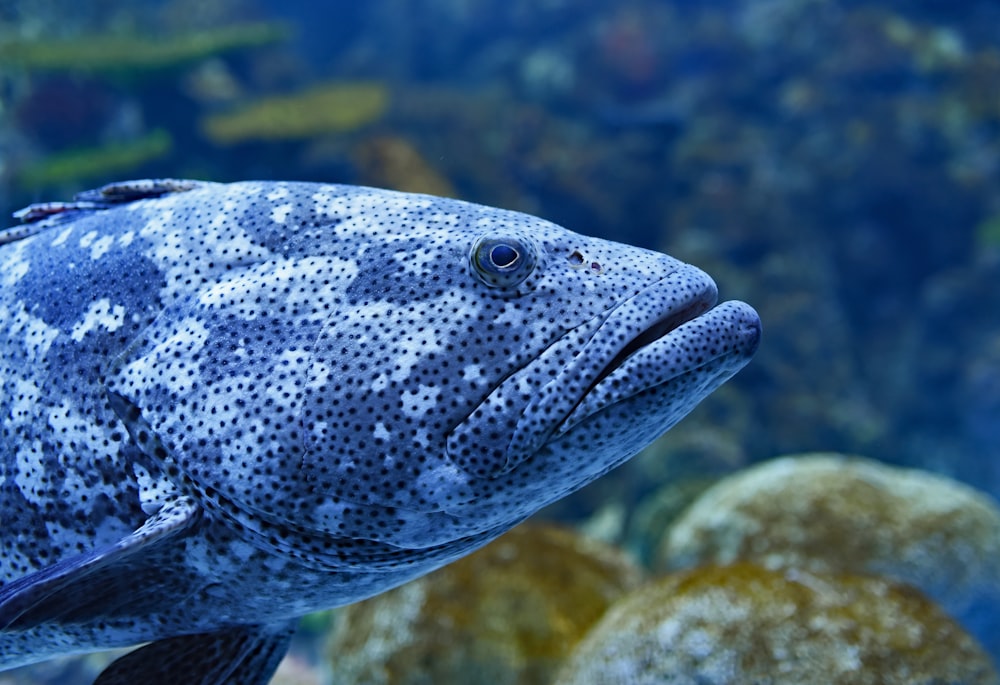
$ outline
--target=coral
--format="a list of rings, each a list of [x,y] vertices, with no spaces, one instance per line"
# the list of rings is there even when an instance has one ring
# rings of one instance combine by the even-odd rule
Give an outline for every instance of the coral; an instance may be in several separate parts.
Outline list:
[[[525,524],[481,550],[434,573],[372,599],[343,609],[331,641],[330,660],[340,684],[397,685],[423,683],[487,682],[498,684],[549,684],[553,672],[568,652],[613,601],[639,583],[639,571],[616,550],[557,527]]]
[[[997,674],[975,640],[919,593],[886,580],[853,575],[771,571],[748,563],[725,567],[703,567],[671,575],[643,587],[615,603],[577,647],[558,674],[554,685],[653,685],[665,683],[713,685],[755,683],[762,685],[930,685],[936,683],[997,684]]]
[[[172,139],[166,131],[156,130],[136,140],[99,147],[76,149],[50,156],[20,170],[17,174],[17,180],[23,186],[29,188],[103,178],[127,172],[146,163],[163,157],[169,153],[172,147]]]
[[[64,40],[9,40],[0,42],[0,64],[14,65],[31,70],[87,72],[95,71],[134,71],[164,68],[233,50],[265,45],[286,39],[289,34],[288,28],[282,24],[270,22],[238,24],[211,30],[193,32],[157,39],[144,35],[116,34],[83,36]]]
[[[335,82],[317,86],[293,95],[267,98],[232,112],[208,116],[202,122],[202,130],[209,139],[220,144],[230,144],[248,140],[270,140],[304,138],[322,134],[350,132],[378,120],[388,108],[389,94],[385,85],[373,82]]]

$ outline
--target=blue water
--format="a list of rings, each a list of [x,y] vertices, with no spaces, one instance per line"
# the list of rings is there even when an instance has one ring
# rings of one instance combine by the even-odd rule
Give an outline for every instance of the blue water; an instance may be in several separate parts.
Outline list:
[[[416,176],[435,179],[463,199],[532,212],[579,231],[660,249],[702,266],[718,280],[723,298],[752,302],[764,320],[765,338],[755,362],[689,418],[690,431],[713,431],[716,442],[665,444],[670,463],[696,474],[724,472],[773,456],[816,450],[847,452],[949,475],[1000,497],[1000,48],[1000,4],[984,1],[635,0],[624,4],[593,0],[382,0],[326,2],[251,0],[80,3],[65,0],[0,3],[0,45],[75,40],[86,47],[113,34],[150,41],[250,22],[277,22],[291,30],[285,39],[157,64],[123,63],[119,68],[87,67],[83,57],[50,67],[15,49],[0,53],[0,208],[5,214],[31,201],[65,199],[78,190],[125,177],[280,178],[388,185]],[[229,144],[206,134],[205,118],[324,83],[374,83],[388,98],[387,108],[354,123],[275,140],[265,131]],[[563,505],[563,516],[587,515],[608,491],[635,500],[659,486],[624,469],[602,490],[585,492]],[[147,142],[154,133],[170,140],[167,148],[115,162],[111,150]],[[419,161],[419,171],[398,161],[404,153]]]

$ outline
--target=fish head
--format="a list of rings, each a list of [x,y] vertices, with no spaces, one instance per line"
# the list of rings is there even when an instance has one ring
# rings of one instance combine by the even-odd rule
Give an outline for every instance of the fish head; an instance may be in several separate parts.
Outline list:
[[[110,387],[157,436],[159,458],[167,458],[206,507],[236,521],[261,544],[326,568],[377,568],[461,554],[628,459],[665,431],[749,360],[759,340],[760,322],[749,305],[730,302],[716,307],[716,284],[702,271],[664,254],[578,234],[528,215],[445,199],[327,185],[281,198],[281,240],[250,237],[264,257],[214,277],[159,318],[163,324],[121,360]],[[265,229],[276,213],[260,194],[238,225]]]

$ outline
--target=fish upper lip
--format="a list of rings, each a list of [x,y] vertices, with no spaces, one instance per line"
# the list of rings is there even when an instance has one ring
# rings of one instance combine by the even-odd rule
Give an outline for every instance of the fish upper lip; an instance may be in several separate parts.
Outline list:
[[[704,291],[684,308],[664,314],[630,340],[626,342],[581,395],[580,401],[590,393],[592,389],[596,386],[616,369],[622,366],[634,353],[675,330],[685,323],[694,319],[709,310],[715,304],[716,296],[713,289]],[[599,328],[595,335],[599,334],[602,329]]]
[[[717,289],[713,280],[698,268],[685,264],[635,293],[601,315],[602,321],[589,337],[578,355],[554,378],[544,386],[524,410],[507,447],[508,469],[539,448],[553,434],[562,429],[566,419],[572,415],[598,385],[637,352],[710,309],[717,299]],[[580,391],[567,392],[567,388],[582,387]],[[544,416],[545,420],[536,420],[537,416]]]
[[[717,385],[743,367],[755,353],[760,341],[761,327],[759,316],[753,308],[741,301],[726,301],[701,313],[659,336],[649,340],[606,370],[599,381],[588,388],[574,408],[557,427],[555,435],[565,434],[577,424],[606,407],[700,369],[706,369],[708,377],[717,379]],[[680,357],[686,360],[678,365],[663,365],[660,345],[670,345],[687,354]],[[643,382],[631,384],[614,377],[620,368],[627,367],[623,373],[643,378]],[[699,328],[712,330],[717,340],[707,346],[701,343],[704,337],[697,332]],[[714,366],[710,371],[705,367]]]

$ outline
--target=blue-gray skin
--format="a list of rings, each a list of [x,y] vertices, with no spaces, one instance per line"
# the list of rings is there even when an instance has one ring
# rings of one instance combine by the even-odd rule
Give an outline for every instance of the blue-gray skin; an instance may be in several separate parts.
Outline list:
[[[716,306],[716,286],[704,272],[662,254],[579,235],[534,217],[456,201],[359,187],[277,182],[216,183],[159,180],[113,184],[61,204],[35,205],[19,213],[25,224],[0,235],[0,489],[0,669],[66,654],[152,641],[106,669],[98,683],[266,683],[284,652],[297,617],[312,611],[358,601],[433,570],[483,545],[537,511],[634,456],[746,363],[757,347],[761,328],[754,309],[735,301]]]

